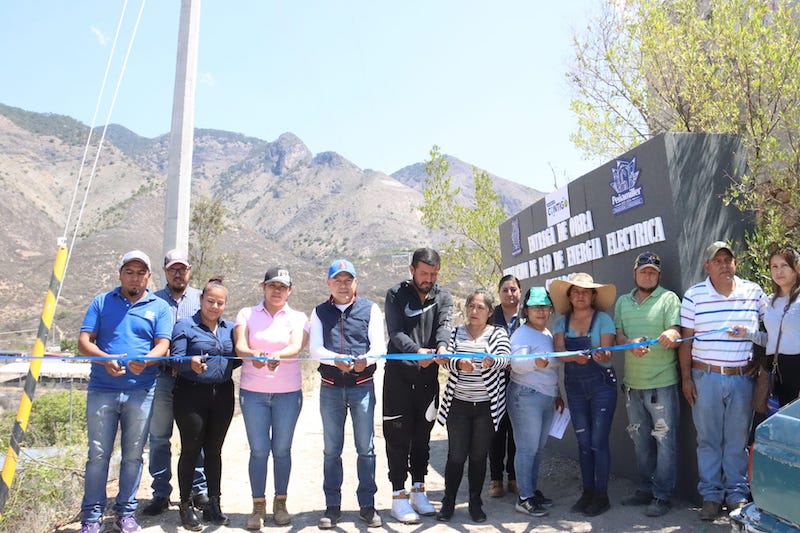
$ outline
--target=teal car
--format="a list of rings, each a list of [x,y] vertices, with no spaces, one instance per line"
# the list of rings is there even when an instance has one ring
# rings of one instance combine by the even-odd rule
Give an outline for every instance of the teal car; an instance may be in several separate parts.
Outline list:
[[[756,430],[752,462],[752,477],[751,490],[754,501],[746,506],[731,513],[730,517],[733,533],[800,533],[800,401],[794,401],[760,424]]]

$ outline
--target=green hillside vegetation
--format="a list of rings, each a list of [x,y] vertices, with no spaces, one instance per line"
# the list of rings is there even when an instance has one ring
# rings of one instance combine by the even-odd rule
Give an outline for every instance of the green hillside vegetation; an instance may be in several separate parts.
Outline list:
[[[4,116],[20,127],[37,134],[57,137],[64,142],[71,145],[84,145],[89,128],[80,122],[68,116],[50,113],[37,113],[6,105],[0,103],[0,115]]]

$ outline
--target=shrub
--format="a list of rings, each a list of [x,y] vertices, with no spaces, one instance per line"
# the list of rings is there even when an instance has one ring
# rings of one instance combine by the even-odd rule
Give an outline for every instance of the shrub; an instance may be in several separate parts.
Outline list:
[[[83,491],[83,465],[86,447],[86,394],[82,391],[73,391],[70,398],[70,391],[60,391],[35,397],[14,478],[0,522],[0,531],[49,531],[58,523],[68,523],[74,520]],[[5,413],[0,420],[0,435],[4,444],[8,443],[16,416],[16,411]],[[41,459],[35,459],[28,456],[26,450],[43,446],[58,447],[57,454]]]

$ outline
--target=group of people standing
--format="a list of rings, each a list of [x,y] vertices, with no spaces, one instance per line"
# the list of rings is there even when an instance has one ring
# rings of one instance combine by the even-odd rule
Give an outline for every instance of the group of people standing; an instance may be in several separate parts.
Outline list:
[[[325,510],[318,527],[333,528],[341,518],[342,452],[347,412],[352,418],[357,458],[359,517],[372,528],[383,523],[373,504],[375,492],[374,413],[376,401],[373,380],[377,358],[387,353],[383,314],[375,303],[357,295],[356,267],[344,258],[331,263],[326,277],[331,296],[311,311],[310,319],[287,305],[293,286],[288,268],[270,267],[262,281],[263,299],[258,305],[240,310],[234,323],[223,318],[228,294],[221,278],[210,279],[201,291],[188,286],[192,268],[186,252],[174,249],[166,254],[163,267],[168,286],[154,294],[148,291],[152,263],[145,253],[135,249],[122,257],[119,268],[120,286],[95,298],[89,307],[79,337],[80,353],[93,358],[87,400],[89,447],[82,512],[81,533],[97,533],[102,527],[109,463],[117,430],[121,431],[122,459],[118,491],[113,508],[116,528],[124,533],[140,531],[135,515],[144,446],[149,436],[153,497],[142,513],[156,516],[170,507],[170,439],[174,420],[180,432],[181,452],[177,468],[180,520],[185,530],[200,531],[206,522],[221,526],[231,522],[221,509],[221,449],[234,412],[233,369],[242,366],[239,399],[250,448],[249,475],[254,507],[245,527],[260,530],[268,516],[265,496],[268,458],[272,454],[274,474],[273,520],[280,526],[291,522],[286,503],[291,465],[291,444],[303,401],[301,367],[297,362],[298,354],[308,343],[312,357],[320,360],[320,411],[323,423]],[[430,438],[439,398],[438,369],[433,356],[446,351],[450,337],[453,302],[451,295],[436,284],[441,259],[435,249],[422,248],[413,253],[410,278],[387,292],[386,321],[391,353],[425,354],[418,360],[387,361],[384,383],[384,428],[393,494],[392,515],[401,522],[414,523],[436,511],[425,493]],[[412,485],[405,488],[410,473]]]
[[[652,251],[638,255],[632,271],[636,288],[616,299],[616,288],[582,273],[521,293],[520,281],[509,275],[499,281],[500,306],[489,291],[477,289],[466,298],[465,324],[453,328],[453,296],[436,283],[441,261],[437,251],[423,247],[412,254],[409,278],[388,290],[384,308],[357,294],[356,266],[344,258],[332,262],[325,276],[330,295],[307,316],[287,304],[294,285],[285,267],[270,267],[262,283],[263,299],[258,305],[241,309],[233,322],[223,318],[228,293],[221,278],[210,279],[200,291],[189,286],[191,266],[186,252],[171,250],[163,260],[167,287],[150,294],[151,259],[138,249],[124,254],[119,267],[120,286],[93,299],[78,337],[81,354],[94,357],[86,400],[89,443],[81,533],[98,533],[105,507],[109,460],[118,428],[121,432],[122,460],[114,510],[117,528],[124,533],[140,531],[135,515],[143,449],[149,435],[153,498],[142,512],[155,516],[170,507],[170,440],[173,418],[180,431],[181,455],[178,463],[179,513],[184,529],[200,531],[205,523],[229,524],[220,504],[221,450],[234,410],[233,369],[242,366],[239,399],[250,448],[248,472],[254,507],[245,527],[259,530],[267,519],[266,485],[268,457],[273,455],[273,521],[280,526],[292,522],[287,503],[293,433],[304,401],[298,353],[308,344],[321,376],[319,402],[323,428],[323,489],[326,507],[318,527],[334,528],[341,519],[342,458],[346,417],[350,413],[357,459],[359,517],[371,528],[383,524],[375,507],[374,376],[377,361],[385,356],[382,423],[392,492],[391,516],[402,523],[418,523],[423,515],[449,522],[465,466],[468,462],[468,511],[473,522],[485,522],[481,493],[490,456],[490,497],[503,495],[503,473],[508,475],[508,490],[517,493],[516,511],[535,517],[546,516],[553,502],[538,489],[538,473],[554,412],[564,408],[560,384],[561,374],[578,446],[583,492],[571,510],[593,517],[609,510],[610,434],[618,392],[611,351],[597,348],[625,345],[623,393],[641,482],[622,505],[645,505],[648,517],[668,513],[676,482],[679,391],[691,406],[698,442],[699,491],[704,500],[700,518],[711,521],[722,509],[740,507],[748,498],[746,447],[752,409],[752,343],[765,344],[779,370],[778,395],[782,403],[797,398],[800,380],[794,355],[800,355],[799,256],[793,249],[782,249],[769,257],[774,293],[767,298],[758,286],[735,276],[736,263],[730,246],[716,241],[705,251],[706,280],[688,289],[682,300],[660,285],[662,262]],[[447,426],[448,442],[444,497],[437,513],[425,490],[431,431],[436,420]],[[439,367],[448,370],[447,385],[439,402]],[[548,331],[553,309],[560,315]],[[758,331],[762,318],[767,332]]]

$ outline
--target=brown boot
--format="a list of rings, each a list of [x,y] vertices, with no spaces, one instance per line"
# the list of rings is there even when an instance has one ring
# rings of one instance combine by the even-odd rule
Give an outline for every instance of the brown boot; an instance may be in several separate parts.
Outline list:
[[[507,489],[508,493],[516,495],[517,493],[518,495],[518,489],[516,480],[508,480],[507,487]]]
[[[246,529],[251,530],[260,530],[263,526],[266,519],[266,503],[265,498],[253,498],[253,512],[248,518],[246,525]]]
[[[273,517],[276,525],[288,525],[291,521],[291,516],[288,512],[286,506],[286,495],[275,495],[273,502]]]
[[[490,483],[489,496],[493,498],[498,498],[503,496],[504,494],[503,484],[502,480],[492,480]]]

